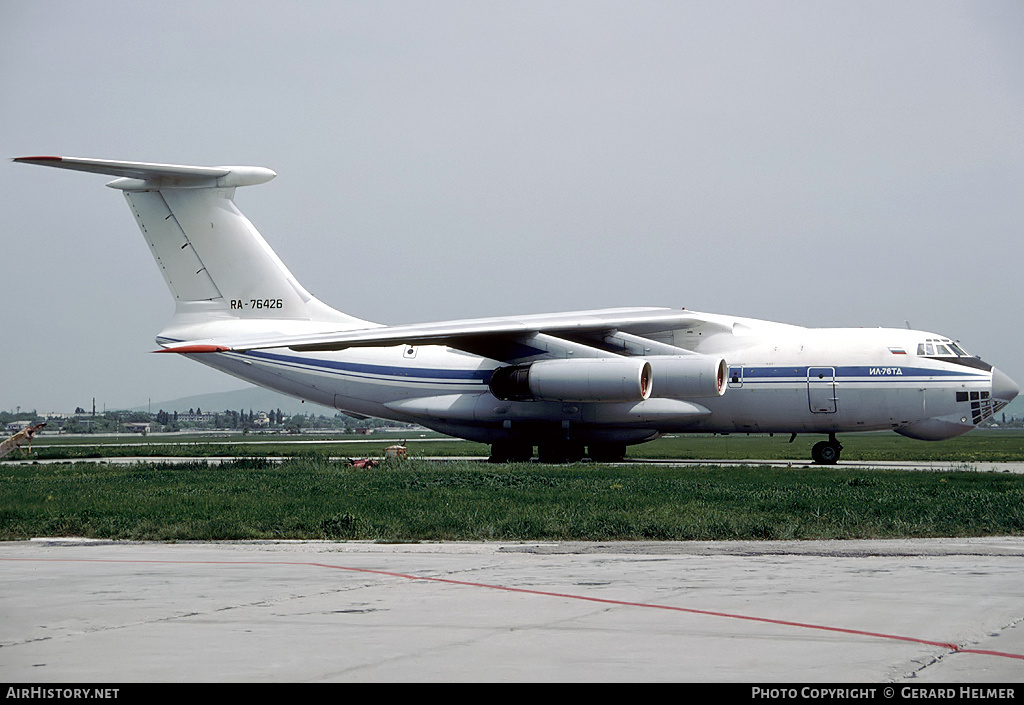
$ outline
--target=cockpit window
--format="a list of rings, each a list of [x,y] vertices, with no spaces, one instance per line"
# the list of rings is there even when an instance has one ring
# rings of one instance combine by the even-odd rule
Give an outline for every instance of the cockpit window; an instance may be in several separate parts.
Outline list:
[[[970,357],[970,355],[954,342],[947,339],[929,339],[917,345],[917,355],[922,356],[953,357]]]

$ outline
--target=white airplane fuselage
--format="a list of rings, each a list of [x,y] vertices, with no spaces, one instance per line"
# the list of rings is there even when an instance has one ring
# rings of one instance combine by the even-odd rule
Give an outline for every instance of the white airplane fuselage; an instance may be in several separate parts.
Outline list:
[[[722,356],[728,363],[727,391],[720,396],[688,400],[659,398],[656,378],[652,398],[630,402],[597,402],[497,399],[487,385],[499,362],[437,345],[409,345],[315,353],[273,350],[196,355],[200,362],[267,388],[356,414],[416,423],[448,434],[490,444],[505,438],[540,444],[550,438],[570,438],[582,443],[640,443],[663,434],[688,432],[833,434],[846,432],[890,430],[921,440],[942,440],[968,432],[1012,399],[1017,386],[978,358],[964,355],[917,355],[918,348],[931,341],[950,343],[945,337],[923,331],[877,328],[817,329],[709,314],[693,313],[731,330],[696,336],[683,330],[661,335],[676,346],[697,353]]]
[[[628,446],[671,432],[826,434],[811,453],[816,462],[833,463],[839,459],[838,432],[890,430],[918,439],[940,440],[968,432],[1010,402],[1020,390],[1010,378],[941,335],[904,329],[818,329],[666,308],[631,308],[385,326],[358,319],[322,303],[303,288],[234,203],[235,188],[268,182],[275,174],[261,167],[200,167],[60,157],[24,157],[15,161],[117,176],[108,186],[122,191],[176,303],[176,315],[156,339],[163,352],[178,353],[255,384],[353,414],[412,422],[452,435],[491,444],[493,459],[526,460],[537,446],[542,459],[620,459]]]

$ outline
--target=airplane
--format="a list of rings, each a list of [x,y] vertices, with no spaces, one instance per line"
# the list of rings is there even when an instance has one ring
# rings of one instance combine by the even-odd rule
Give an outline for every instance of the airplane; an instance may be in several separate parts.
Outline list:
[[[953,339],[923,331],[881,328],[814,328],[664,307],[623,308],[485,318],[390,326],[366,321],[334,309],[307,292],[234,203],[236,188],[265,183],[277,175],[268,168],[245,166],[204,167],[65,157],[15,157],[16,162],[116,176],[107,186],[122,191],[176,303],[174,316],[157,336],[158,352],[179,354],[255,384],[353,415],[415,423],[448,435],[489,444],[494,462],[529,461],[536,449],[540,462],[619,461],[629,447],[671,433],[755,433],[822,434],[810,453],[814,463],[832,465],[840,460],[839,433],[890,430],[915,439],[942,440],[970,431],[1016,398],[1020,387],[1004,373],[966,351]]]

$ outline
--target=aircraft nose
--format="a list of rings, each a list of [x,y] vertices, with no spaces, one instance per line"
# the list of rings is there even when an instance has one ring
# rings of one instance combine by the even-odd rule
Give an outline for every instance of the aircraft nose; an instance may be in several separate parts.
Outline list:
[[[992,396],[1006,402],[1010,402],[1019,394],[1020,388],[1013,380],[996,368],[992,369]]]

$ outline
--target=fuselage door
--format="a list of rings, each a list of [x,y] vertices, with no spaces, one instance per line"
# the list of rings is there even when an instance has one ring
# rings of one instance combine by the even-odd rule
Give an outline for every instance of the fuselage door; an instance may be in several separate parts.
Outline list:
[[[809,405],[811,413],[835,413],[837,409],[837,402],[835,384],[835,368],[829,367],[809,367],[807,380]]]

